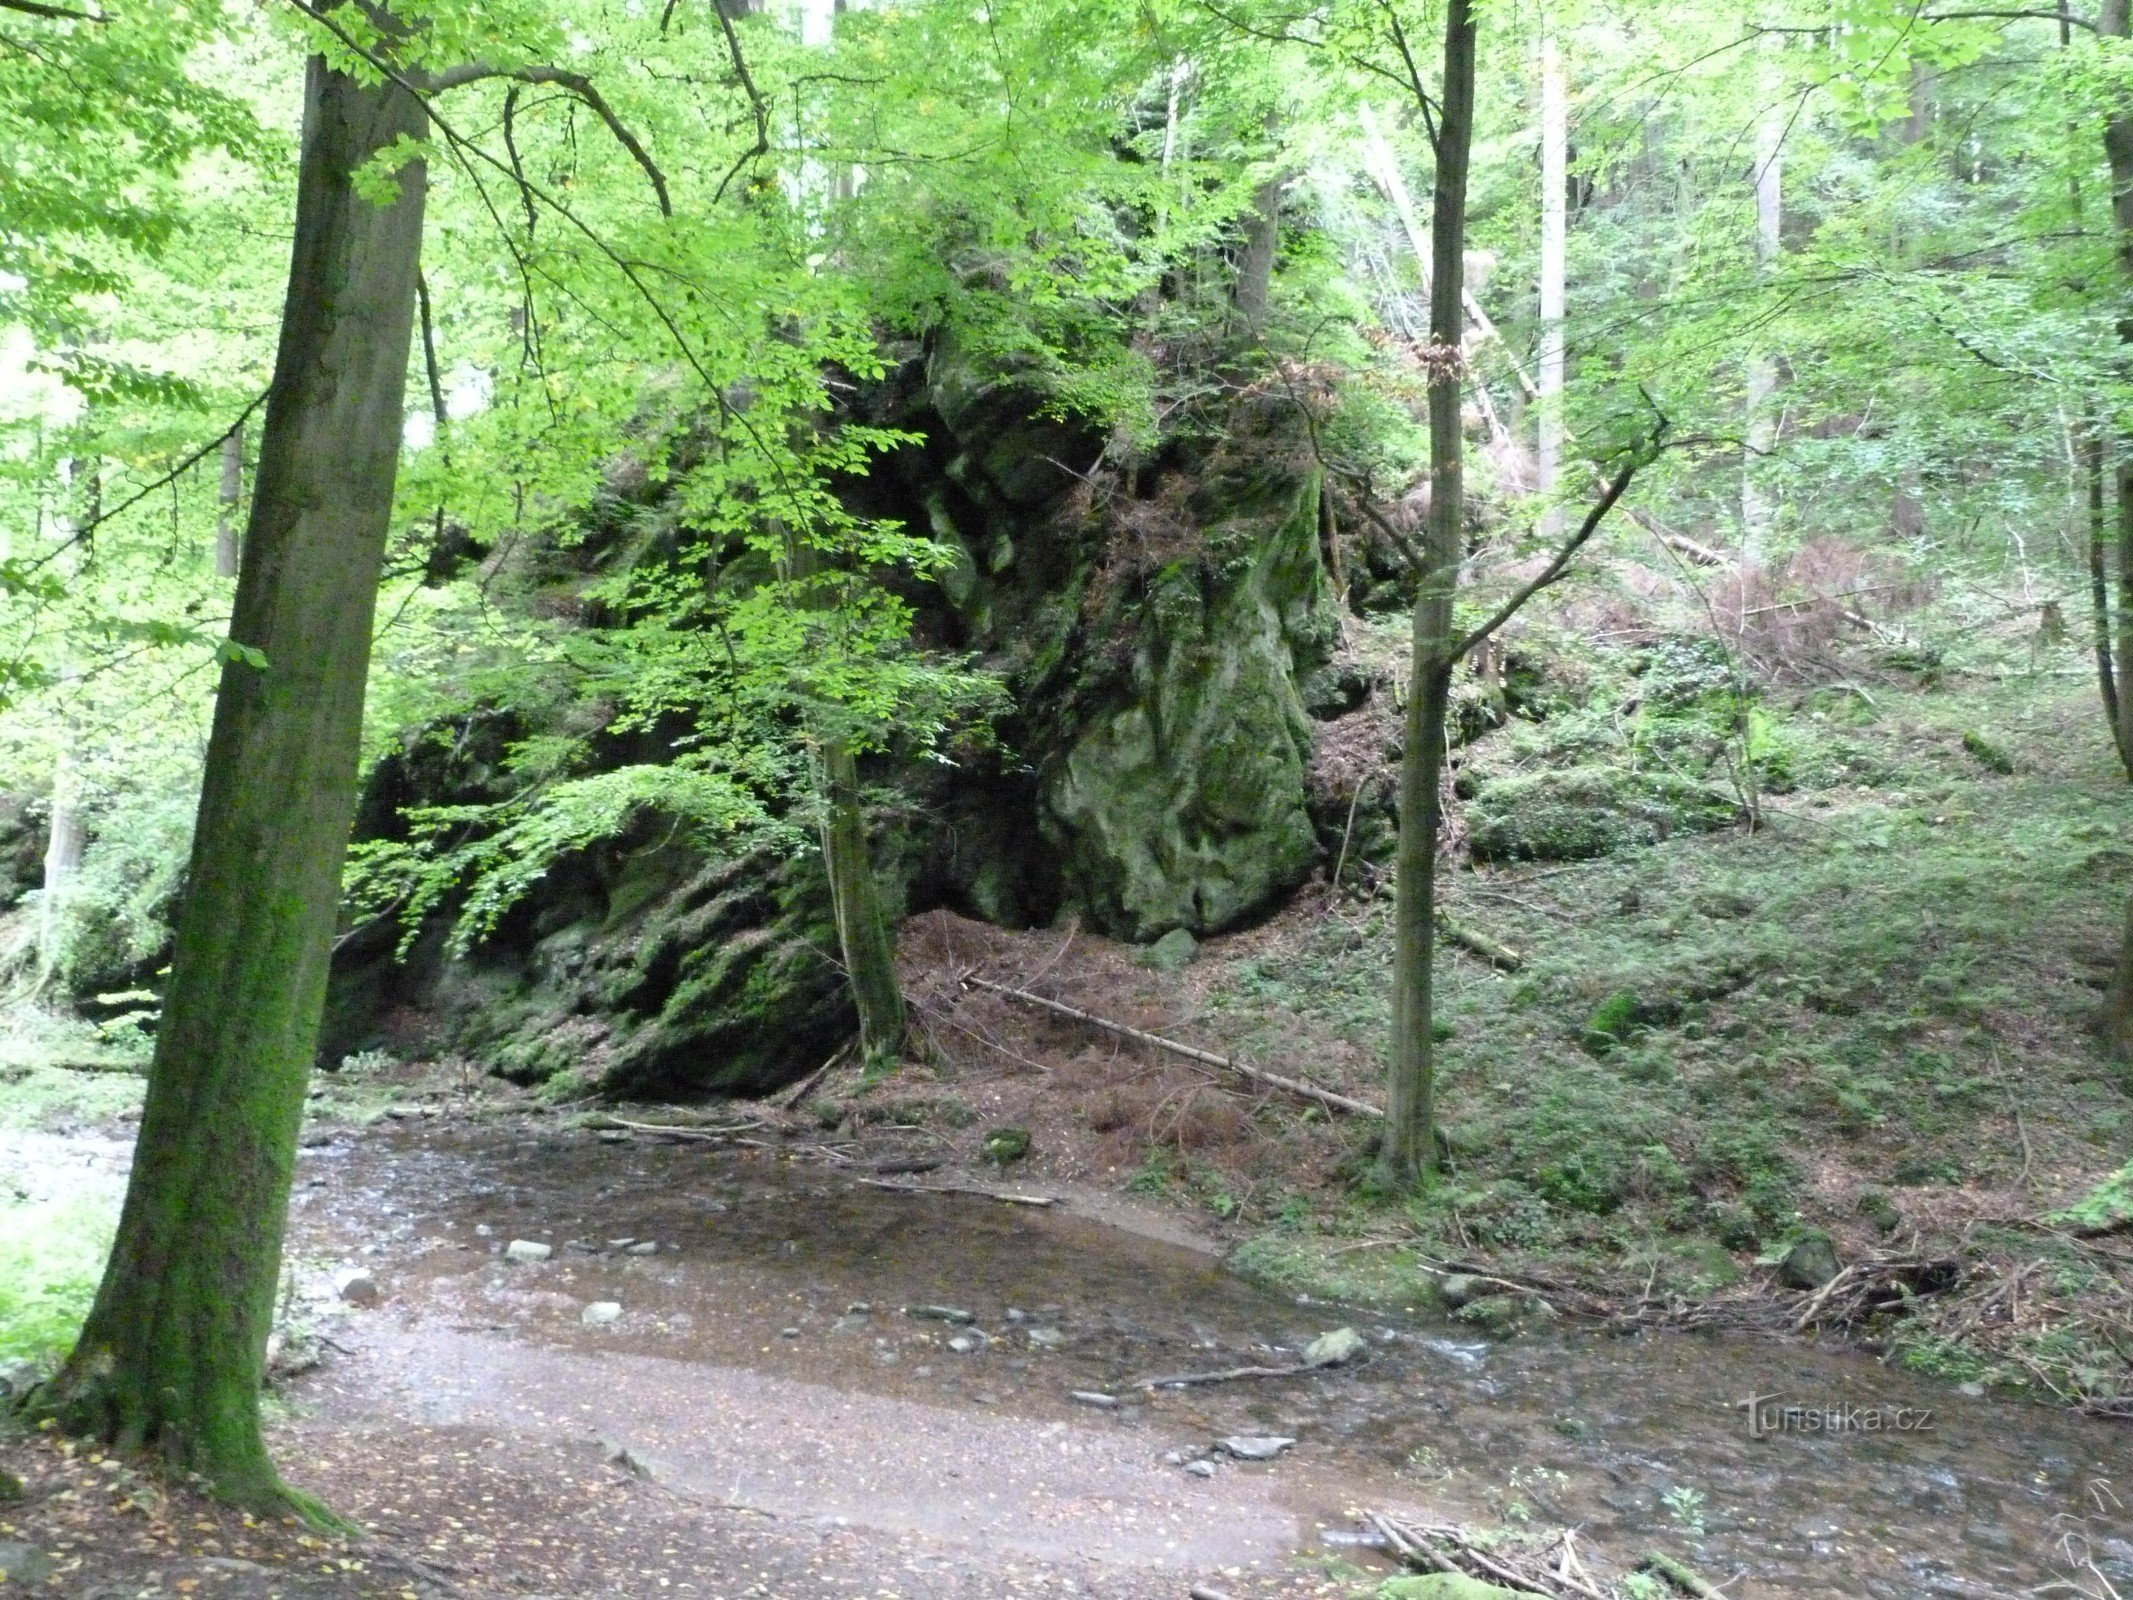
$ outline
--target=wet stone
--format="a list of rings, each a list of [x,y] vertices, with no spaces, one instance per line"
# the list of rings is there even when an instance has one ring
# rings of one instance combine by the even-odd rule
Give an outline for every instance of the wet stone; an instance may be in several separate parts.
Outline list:
[[[506,1260],[518,1264],[532,1264],[548,1261],[552,1255],[552,1247],[545,1243],[514,1238],[505,1248],[504,1255]]]
[[[1349,1364],[1367,1355],[1367,1342],[1351,1327],[1344,1327],[1320,1334],[1305,1350],[1303,1358],[1306,1364],[1314,1368],[1335,1367]]]
[[[952,1306],[927,1304],[905,1307],[905,1314],[911,1318],[937,1321],[966,1326],[976,1323],[975,1313]]]
[[[1241,1435],[1226,1437],[1217,1441],[1218,1449],[1238,1460],[1260,1462],[1274,1460],[1294,1446],[1297,1441],[1291,1437],[1268,1435]]]

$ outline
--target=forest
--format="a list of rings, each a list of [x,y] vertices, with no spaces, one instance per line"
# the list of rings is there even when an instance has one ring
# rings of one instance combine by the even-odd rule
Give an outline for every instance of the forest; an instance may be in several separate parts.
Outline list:
[[[0,0],[0,1595],[345,1600],[1009,1600],[1577,1600],[2133,1596],[2133,4],[2106,0]]]

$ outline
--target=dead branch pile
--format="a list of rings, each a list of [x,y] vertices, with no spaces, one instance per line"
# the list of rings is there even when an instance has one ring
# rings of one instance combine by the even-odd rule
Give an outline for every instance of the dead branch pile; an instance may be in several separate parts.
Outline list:
[[[1793,1331],[1803,1332],[1818,1328],[1855,1328],[1877,1315],[1912,1311],[1922,1303],[1954,1291],[1963,1281],[1962,1264],[1954,1258],[1905,1255],[1870,1259],[1847,1266],[1820,1288],[1811,1292],[1792,1318]]]
[[[1596,1577],[1581,1559],[1574,1530],[1480,1536],[1457,1525],[1408,1519],[1373,1511],[1365,1519],[1390,1551],[1412,1569],[1426,1573],[1458,1574],[1526,1594],[1546,1595],[1554,1600],[1615,1600],[1622,1590]],[[1722,1596],[1719,1590],[1678,1560],[1653,1551],[1639,1565],[1675,1591],[1698,1600]]]

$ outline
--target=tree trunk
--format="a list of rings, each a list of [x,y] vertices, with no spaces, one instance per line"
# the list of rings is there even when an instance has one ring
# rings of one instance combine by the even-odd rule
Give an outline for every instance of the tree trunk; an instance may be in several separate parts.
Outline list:
[[[894,946],[868,850],[855,757],[842,739],[825,738],[820,755],[823,785],[822,843],[841,948],[859,1018],[862,1050],[872,1059],[893,1061],[902,1051],[906,1027],[905,1007],[896,970]]]
[[[1536,492],[1552,501],[1557,487],[1565,436],[1562,400],[1565,377],[1565,332],[1567,269],[1567,84],[1556,41],[1552,35],[1543,40],[1541,72],[1542,183],[1539,278],[1540,333]],[[1550,539],[1560,539],[1566,523],[1562,506],[1551,503],[1544,514],[1543,531]]]
[[[2125,709],[2121,706],[2115,667],[2108,569],[2109,520],[2106,504],[2104,447],[2101,429],[2092,416],[2071,426],[2076,462],[2084,485],[2088,528],[2087,550],[2095,661],[2106,720],[2129,778],[2133,778],[2133,741],[2129,741]]]
[[[1463,305],[1466,196],[1474,108],[1476,32],[1469,0],[1447,0],[1444,73],[1437,127],[1428,402],[1431,456],[1431,498],[1424,542],[1424,571],[1414,618],[1411,681],[1400,782],[1393,1035],[1383,1165],[1390,1185],[1414,1188],[1434,1164],[1432,985],[1435,932],[1436,866],[1447,709],[1457,636],[1452,606],[1463,554],[1463,442],[1461,418]]]
[[[1758,354],[1750,359],[1746,397],[1747,423],[1741,494],[1743,565],[1761,565],[1767,558],[1768,537],[1774,519],[1773,510],[1758,481],[1760,462],[1770,453],[1777,439],[1777,419],[1772,406],[1777,387],[1777,362],[1768,354]],[[1757,222],[1756,243],[1758,264],[1766,274],[1774,265],[1780,252],[1782,217],[1782,141],[1787,123],[1781,107],[1766,113],[1758,135],[1758,149],[1753,175]]]
[[[1278,249],[1284,179],[1279,177],[1268,181],[1256,191],[1253,208],[1249,214],[1234,292],[1234,306],[1246,326],[1256,332],[1263,324],[1270,298],[1271,276]]]
[[[236,519],[242,492],[242,471],[244,448],[244,426],[241,421],[223,442],[221,449],[218,516],[215,544],[215,574],[221,578],[235,578],[239,573],[241,542]]]
[[[69,1362],[37,1402],[72,1429],[126,1446],[152,1446],[248,1507],[321,1511],[281,1484],[262,1442],[258,1403],[307,1072],[314,1054],[354,797],[371,630],[399,451],[426,178],[420,162],[400,169],[398,198],[381,208],[356,197],[351,176],[382,148],[426,133],[421,102],[394,84],[364,84],[314,59],[308,64],[293,258],[230,635],[243,655],[224,665],[168,987],[125,1206],[97,1299]]]

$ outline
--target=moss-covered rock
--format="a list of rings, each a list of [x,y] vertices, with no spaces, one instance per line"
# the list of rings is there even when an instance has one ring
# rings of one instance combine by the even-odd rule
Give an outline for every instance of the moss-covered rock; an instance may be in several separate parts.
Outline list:
[[[518,1082],[565,1085],[639,1099],[769,1092],[819,1065],[857,1027],[851,1001],[828,953],[837,947],[825,887],[815,860],[762,854],[714,862],[677,843],[651,843],[601,859],[566,863],[494,938],[461,957],[447,956],[436,939],[426,940],[403,965],[384,955],[341,965],[336,986],[357,995],[384,989],[421,1006],[444,1049],[455,1050]],[[374,1041],[376,1018],[344,1000],[326,1058]]]
[[[1478,782],[1466,808],[1471,853],[1479,860],[1578,860],[1660,841],[1676,834],[1719,829],[1731,825],[1739,814],[1736,800],[1721,790],[1662,772],[1642,772],[1614,766],[1590,765],[1489,777]]]
[[[1313,730],[1297,681],[1323,654],[1316,473],[1265,476],[1219,507],[1230,515],[1204,531],[1205,552],[1169,563],[1149,579],[1136,604],[1136,625],[1125,672],[1048,768],[1042,799],[1044,828],[1060,852],[1069,893],[1099,925],[1126,938],[1151,939],[1178,927],[1200,934],[1220,931],[1264,910],[1307,877],[1318,856],[1306,789]]]

